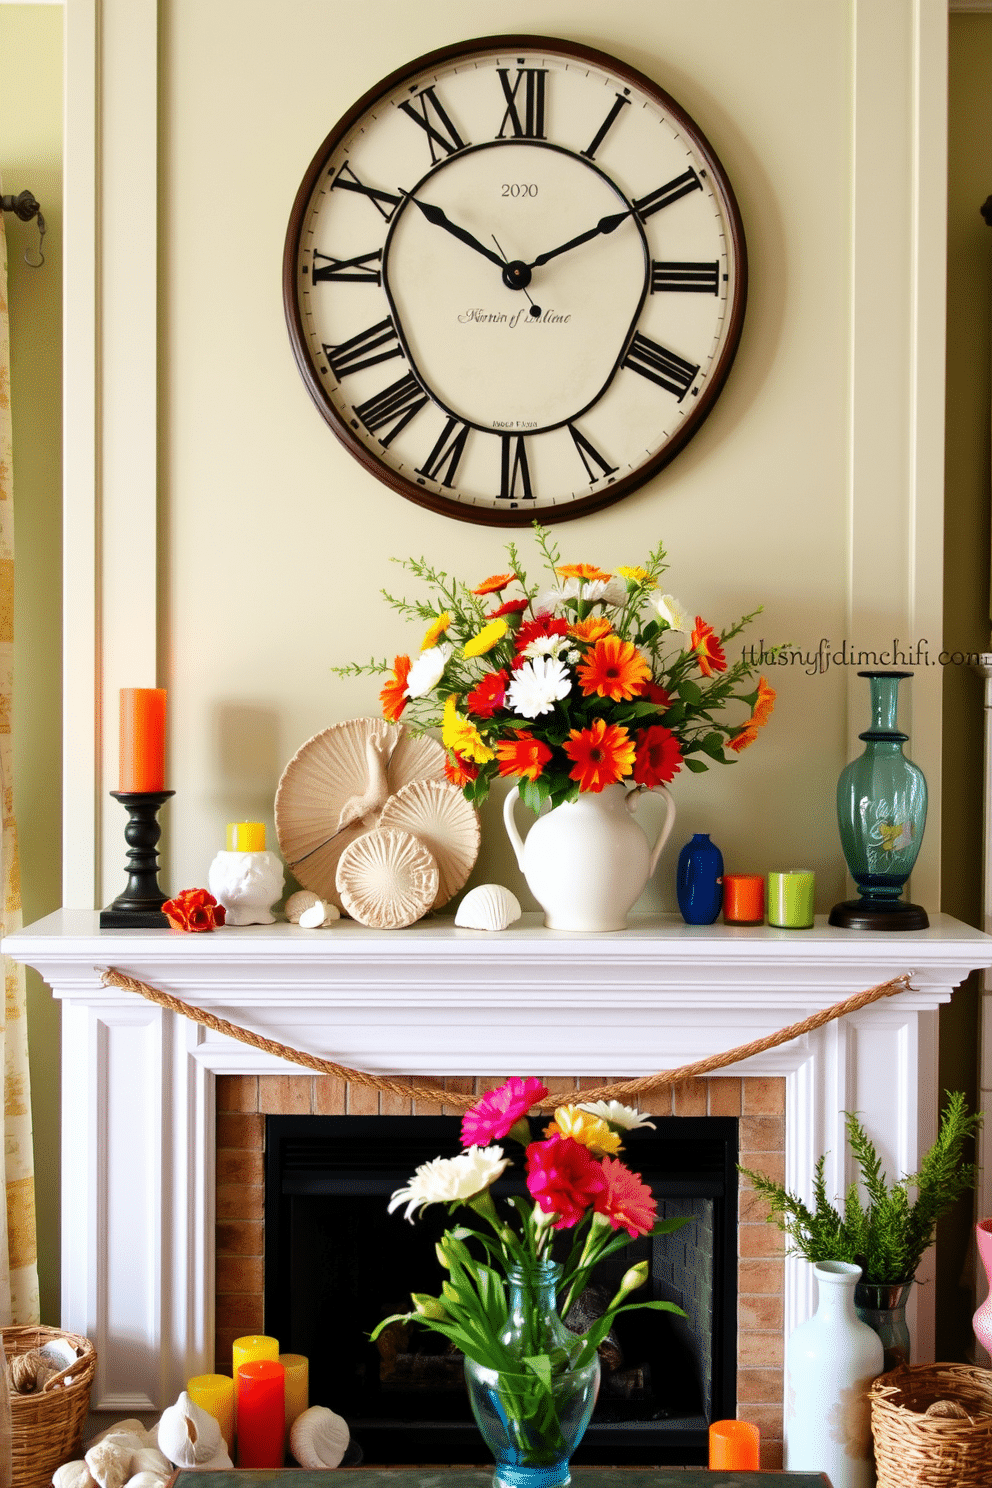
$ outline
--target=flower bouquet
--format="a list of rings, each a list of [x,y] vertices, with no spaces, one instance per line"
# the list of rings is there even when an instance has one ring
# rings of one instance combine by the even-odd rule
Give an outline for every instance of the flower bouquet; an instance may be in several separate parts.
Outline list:
[[[461,1135],[465,1150],[455,1158],[437,1158],[417,1168],[407,1185],[391,1195],[390,1212],[405,1204],[407,1220],[432,1203],[447,1203],[452,1214],[460,1205],[471,1213],[442,1236],[436,1251],[447,1276],[438,1295],[412,1293],[413,1311],[384,1319],[372,1333],[373,1340],[392,1323],[417,1323],[444,1336],[464,1354],[466,1379],[475,1420],[496,1459],[495,1488],[556,1488],[569,1482],[568,1462],[595,1405],[599,1376],[598,1350],[619,1314],[640,1307],[684,1315],[677,1305],[660,1299],[631,1303],[626,1299],[648,1279],[647,1261],[630,1266],[600,1316],[579,1333],[565,1326],[596,1265],[639,1237],[672,1233],[688,1221],[681,1218],[658,1221],[652,1191],[618,1157],[626,1131],[654,1125],[633,1109],[614,1101],[558,1106],[541,1140],[533,1141],[528,1111],[549,1094],[540,1080],[514,1078],[481,1098],[463,1117]],[[511,1163],[498,1143],[505,1139],[523,1146],[528,1197],[511,1195],[502,1214],[490,1189]],[[552,1254],[556,1234],[568,1242],[560,1259]]]
[[[418,655],[334,668],[338,674],[390,673],[380,695],[384,716],[394,722],[403,717],[423,729],[439,726],[447,755],[446,774],[472,802],[482,803],[496,777],[517,777],[521,798],[536,814],[547,801],[553,807],[621,783],[647,789],[665,785],[682,769],[704,772],[710,762],[729,763],[752,743],[773,709],[775,693],[763,678],[747,687],[756,667],[745,658],[728,665],[726,646],[757,616],[759,609],[718,632],[698,614],[693,621],[680,602],[660,587],[667,554],[660,543],[642,565],[607,572],[589,563],[564,563],[548,532],[535,522],[536,541],[550,574],[544,583],[529,581],[514,543],[507,546],[508,570],[470,587],[418,559],[397,560],[430,588],[430,599],[416,603],[384,594],[396,611],[428,625]],[[730,721],[719,716],[731,702],[747,710]]]

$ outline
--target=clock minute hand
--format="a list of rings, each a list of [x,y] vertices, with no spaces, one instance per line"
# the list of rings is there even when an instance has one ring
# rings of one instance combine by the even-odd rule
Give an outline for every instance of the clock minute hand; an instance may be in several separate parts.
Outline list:
[[[529,268],[542,266],[554,258],[598,236],[611,233],[631,215],[632,209],[628,209],[622,212],[603,217],[594,227],[553,249],[539,255],[530,263]]]
[[[454,223],[447,217],[443,210],[435,205],[412,196],[409,198],[421,211],[430,223],[443,228],[468,246],[478,252],[501,269],[504,267],[504,260],[477,240],[470,232]]]

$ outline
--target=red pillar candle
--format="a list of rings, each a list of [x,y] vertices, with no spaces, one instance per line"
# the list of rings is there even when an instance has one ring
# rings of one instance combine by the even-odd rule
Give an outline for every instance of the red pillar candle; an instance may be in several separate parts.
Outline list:
[[[725,922],[746,925],[763,924],[765,911],[765,888],[763,876],[746,874],[723,874],[723,913]]]
[[[740,1471],[755,1470],[759,1469],[759,1454],[760,1436],[758,1427],[746,1421],[733,1419],[713,1422],[709,1428],[709,1468]]]
[[[165,789],[165,735],[166,693],[165,689],[121,688],[120,693],[120,737],[119,792],[157,792]]]
[[[257,1359],[239,1366],[237,1372],[237,1467],[242,1468],[280,1468],[284,1465],[285,1421],[285,1367],[275,1359]]]

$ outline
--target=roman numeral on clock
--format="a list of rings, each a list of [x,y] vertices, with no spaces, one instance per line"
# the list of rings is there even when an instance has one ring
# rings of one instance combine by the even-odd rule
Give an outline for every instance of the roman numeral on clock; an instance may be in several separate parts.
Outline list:
[[[703,262],[655,261],[651,262],[650,292],[681,292],[718,294],[719,278],[719,261]]]
[[[375,187],[371,187],[361,182],[346,161],[331,184],[331,189],[344,189],[365,195],[388,223],[402,199],[400,195],[387,192]]]
[[[625,106],[629,105],[631,101],[628,97],[618,94],[612,107],[593,139],[587,148],[580,152],[583,157],[592,160],[610,130]]]
[[[545,107],[547,70],[539,68],[518,68],[515,80],[511,88],[508,69],[497,68],[507,107],[497,137],[503,139],[507,124],[511,126],[515,138],[545,139]],[[522,120],[517,105],[517,97],[522,82],[524,86],[523,101],[524,116]]]
[[[642,222],[658,211],[669,206],[691,192],[702,189],[702,184],[694,169],[690,169],[641,198],[633,200],[634,210]]]
[[[614,473],[617,467],[610,466],[607,461],[574,424],[568,423],[566,427],[587,473],[590,483]]]
[[[533,500],[533,496],[524,435],[501,434],[501,472],[499,498],[506,500]]]
[[[413,100],[405,100],[398,106],[427,133],[432,162],[448,157],[465,148],[465,144],[435,93],[433,86],[429,86],[416,95]],[[435,145],[444,153],[437,153]]]
[[[388,317],[336,346],[324,345],[323,349],[333,373],[339,381],[344,377],[395,357],[404,355],[399,343],[396,329],[391,318]]]
[[[450,415],[439,437],[424,463],[418,470],[418,474],[450,487],[454,485],[457,470],[465,445],[469,430],[468,426]]]
[[[623,359],[621,365],[634,371],[674,394],[680,403],[688,392],[700,368],[682,358],[640,333],[635,333],[627,354]]]
[[[382,249],[341,261],[314,249],[311,279],[313,283],[325,282],[358,283],[380,285]]]
[[[370,433],[377,434],[382,447],[387,447],[429,400],[414,374],[410,373],[354,409],[356,416]],[[378,432],[390,426],[384,435]]]

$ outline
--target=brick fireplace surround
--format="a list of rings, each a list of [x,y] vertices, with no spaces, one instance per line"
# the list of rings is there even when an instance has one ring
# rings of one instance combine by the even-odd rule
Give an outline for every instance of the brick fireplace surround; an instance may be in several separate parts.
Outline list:
[[[232,1341],[243,1334],[263,1331],[264,1199],[264,1120],[267,1115],[362,1115],[461,1114],[461,1110],[426,1102],[421,1105],[327,1076],[220,1076],[216,1083],[217,1113],[215,1323],[216,1369],[229,1373]],[[742,1180],[739,1202],[737,1390],[738,1415],[756,1423],[761,1431],[763,1467],[776,1467],[782,1464],[783,1344],[783,1235],[764,1219],[765,1208]],[[785,1165],[785,1079],[764,1077],[693,1080],[672,1091],[662,1091],[639,1102],[645,1112],[662,1115],[739,1117],[740,1162],[782,1179]],[[551,1077],[544,1080],[553,1094],[565,1097],[610,1078],[589,1076],[579,1080]],[[499,1078],[448,1077],[444,1088],[477,1094],[502,1082]]]

